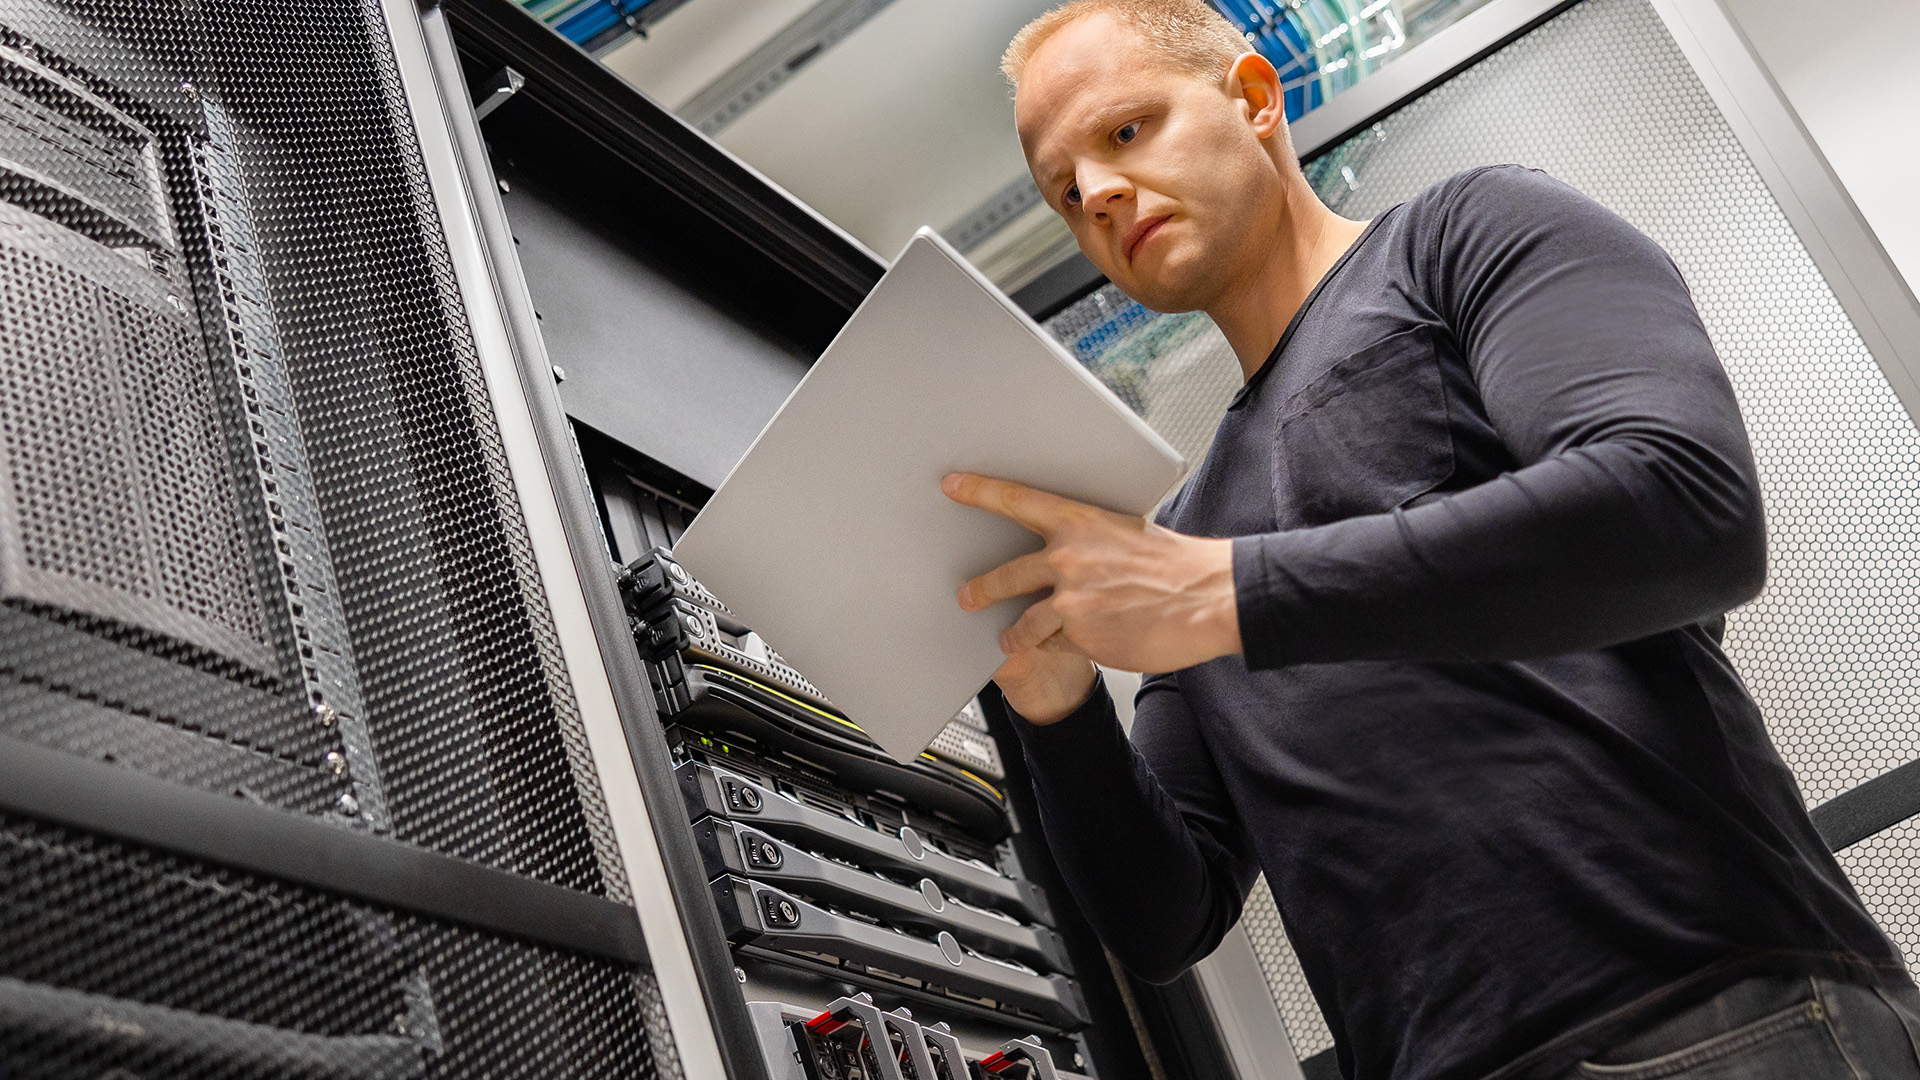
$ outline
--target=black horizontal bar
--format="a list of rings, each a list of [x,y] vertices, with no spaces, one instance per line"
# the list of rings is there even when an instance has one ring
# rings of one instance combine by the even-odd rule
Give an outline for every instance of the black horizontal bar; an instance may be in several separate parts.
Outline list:
[[[1033,319],[1043,322],[1106,283],[1107,279],[1084,255],[1076,251],[1013,293],[1009,297]]]
[[[423,1041],[403,1035],[319,1035],[53,986],[38,985],[0,975],[0,1009],[10,1034],[28,1032],[82,1045],[106,1046],[123,1051],[134,1040],[144,1054],[160,1049],[183,1051],[192,1058],[212,1061],[238,1072],[251,1065],[255,1075],[322,1075],[339,1080],[413,1080],[426,1074]],[[133,1077],[131,1072],[108,1070],[102,1077]]]
[[[654,102],[526,10],[506,0],[445,0],[441,6],[466,51],[495,66],[510,64],[529,78],[519,95],[539,102],[556,116],[685,199],[688,206],[734,234],[817,289],[824,298],[850,312],[867,296],[886,266],[805,205],[784,192],[770,191],[765,181],[720,146]]]
[[[0,808],[353,898],[634,965],[649,962],[636,912],[615,902],[286,811],[179,785],[113,765],[88,760],[8,736],[0,736]]]
[[[1342,1080],[1342,1074],[1339,1068],[1335,1051],[1331,1049],[1326,1049],[1300,1061],[1301,1073],[1309,1080]]]
[[[1839,851],[1920,814],[1920,760],[1915,760],[1858,785],[1812,809],[1809,815],[1831,851]]]

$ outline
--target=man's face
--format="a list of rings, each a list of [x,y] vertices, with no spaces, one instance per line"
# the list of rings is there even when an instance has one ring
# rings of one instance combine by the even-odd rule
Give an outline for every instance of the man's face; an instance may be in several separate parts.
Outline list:
[[[1031,59],[1015,97],[1016,123],[1031,171],[1046,200],[1068,223],[1088,259],[1133,298],[1158,311],[1203,309],[1240,270],[1251,249],[1272,241],[1256,235],[1257,223],[1275,219],[1263,202],[1278,195],[1259,178],[1273,176],[1273,165],[1250,118],[1252,110],[1223,70],[1217,83],[1183,72],[1151,53],[1131,27],[1106,15],[1092,15],[1068,24],[1049,37]]]

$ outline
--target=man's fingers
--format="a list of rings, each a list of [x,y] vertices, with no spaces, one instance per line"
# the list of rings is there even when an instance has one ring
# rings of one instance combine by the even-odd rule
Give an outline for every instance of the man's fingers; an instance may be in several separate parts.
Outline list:
[[[1076,646],[1062,633],[1057,632],[1041,642],[1038,648],[1042,651],[1059,653],[1085,657],[1085,653]]]
[[[942,490],[955,501],[1003,516],[1047,538],[1062,524],[1072,508],[1082,505],[1059,496],[1010,481],[967,473],[952,473],[943,479]]]
[[[1001,633],[1000,642],[1003,653],[1010,655],[1039,646],[1062,629],[1063,621],[1055,609],[1050,599],[1043,599],[1028,609],[1014,625]]]
[[[971,611],[978,610],[1004,599],[1037,591],[1054,585],[1054,573],[1046,560],[1044,552],[1034,552],[1006,563],[966,583],[959,592],[959,601],[962,608]]]

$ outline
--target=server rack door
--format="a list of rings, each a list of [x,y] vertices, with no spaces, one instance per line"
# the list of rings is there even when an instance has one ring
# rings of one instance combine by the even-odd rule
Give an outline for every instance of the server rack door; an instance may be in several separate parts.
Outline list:
[[[496,361],[497,301],[463,261],[459,190],[411,4],[5,0],[0,12],[0,401],[0,916],[0,1067],[9,1076],[673,1076],[698,1066],[700,1018],[669,1017],[640,926],[662,889],[603,674],[579,630],[581,599],[537,453],[528,463],[526,401]],[[599,769],[612,740],[622,769]]]

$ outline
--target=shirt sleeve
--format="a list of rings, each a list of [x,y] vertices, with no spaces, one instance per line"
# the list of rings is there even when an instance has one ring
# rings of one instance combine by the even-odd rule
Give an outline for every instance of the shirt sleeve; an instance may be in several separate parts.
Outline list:
[[[1713,617],[1756,595],[1765,579],[1765,537],[1755,469],[1735,398],[1678,269],[1658,246],[1616,215],[1542,173],[1504,166],[1472,173],[1455,185],[1420,269],[1421,289],[1465,358],[1487,419],[1518,466],[1487,482],[1394,511],[1234,540],[1234,572],[1242,637],[1249,668],[1364,659],[1503,660],[1600,648]]]
[[[1121,729],[1103,680],[1083,707],[1058,723],[1041,726],[1015,720],[1037,794],[1043,833],[1067,884],[1103,943],[1130,972],[1151,982],[1169,982],[1212,951],[1237,920],[1258,869],[1246,837],[1172,676],[1149,676],[1138,693],[1132,740]]]

